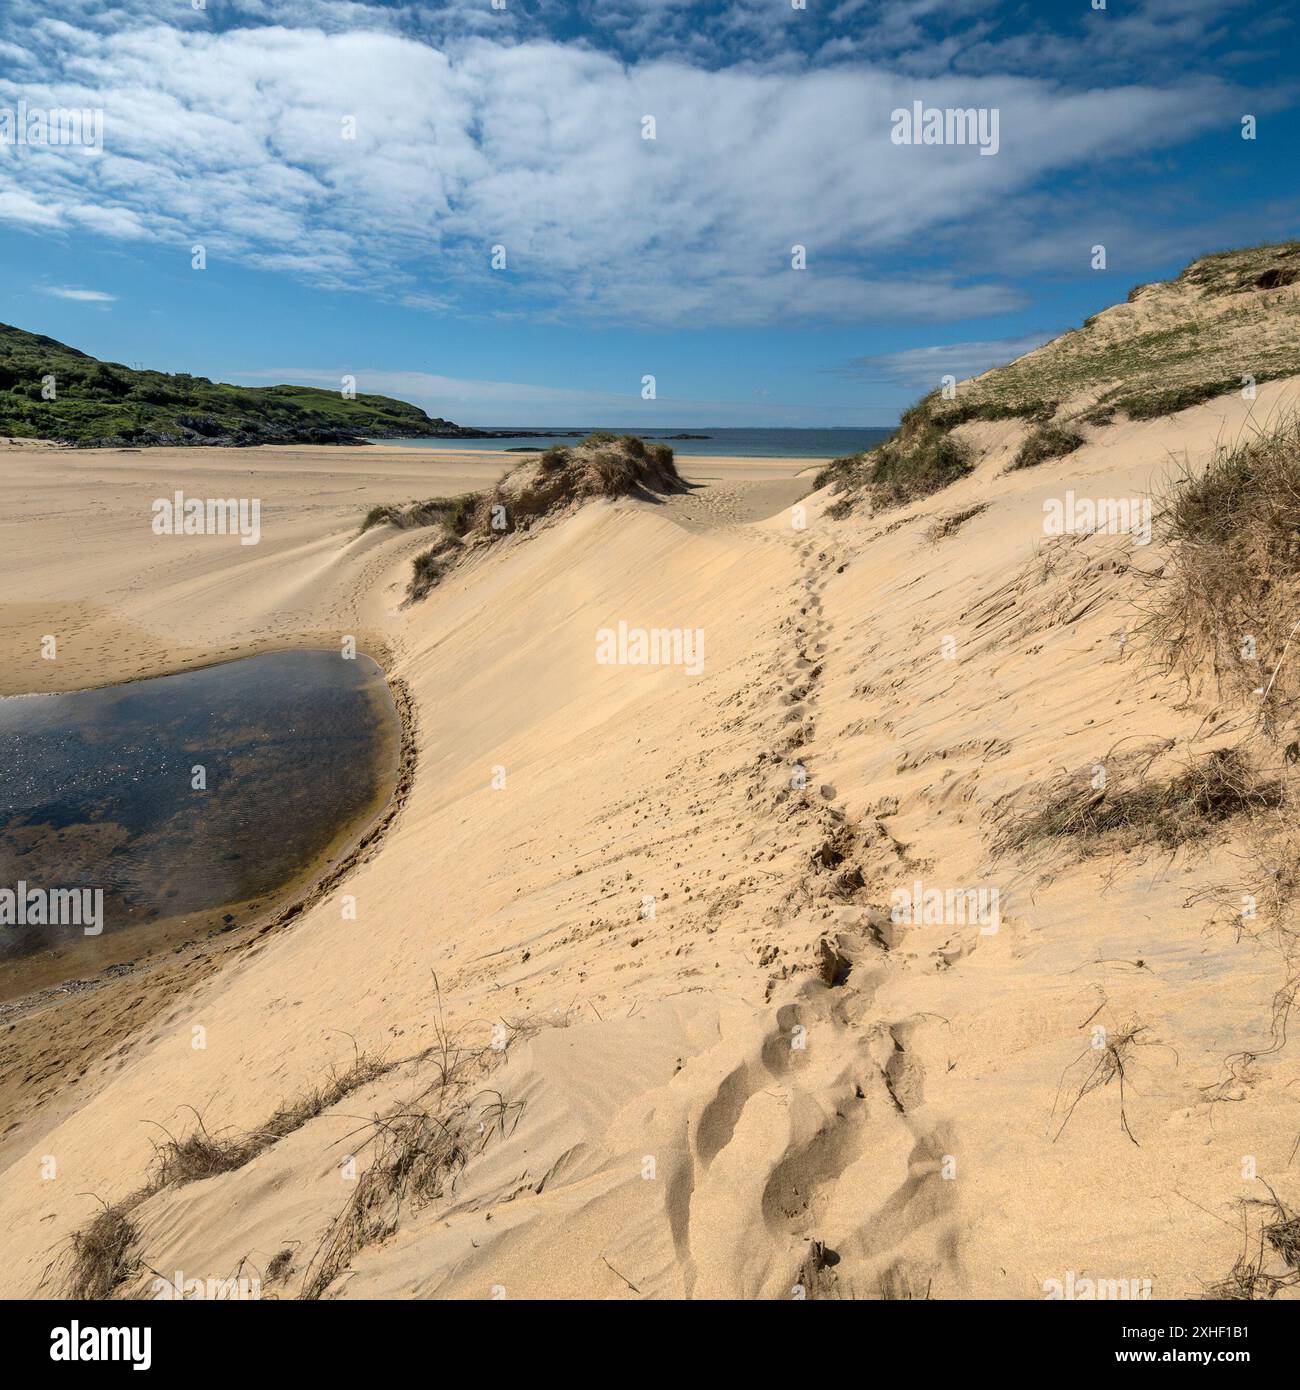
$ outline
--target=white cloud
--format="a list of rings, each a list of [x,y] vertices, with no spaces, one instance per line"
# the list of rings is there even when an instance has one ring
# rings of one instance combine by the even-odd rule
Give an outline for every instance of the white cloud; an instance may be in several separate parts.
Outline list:
[[[337,389],[345,375],[354,377],[359,392],[388,395],[417,404],[433,415],[449,419],[459,424],[498,428],[504,426],[561,427],[628,426],[652,431],[697,426],[770,424],[812,426],[863,423],[874,427],[887,422],[892,412],[877,406],[815,405],[762,401],[708,400],[690,396],[691,381],[662,380],[659,399],[649,402],[640,398],[638,381],[625,393],[456,377],[413,371],[388,371],[342,364],[332,368],[293,366],[234,373],[235,380],[248,385],[291,383]]]
[[[0,221],[30,226],[57,227],[61,221],[60,209],[57,204],[53,206],[16,188],[5,188],[0,181]]]
[[[656,406],[643,402],[637,392],[628,394],[543,386],[516,382],[454,377],[414,371],[385,371],[344,365],[333,369],[314,367],[285,367],[240,374],[244,384],[289,382],[336,389],[346,374],[355,377],[357,392],[387,395],[418,404],[429,412],[458,422],[477,421],[523,425],[558,424],[580,425],[589,418],[625,422],[655,418]]]
[[[993,367],[1007,364],[1039,347],[1056,335],[1044,332],[1002,339],[931,346],[857,358],[840,368],[833,369],[837,374],[857,378],[876,379],[918,391],[937,390],[944,375],[951,375],[960,381],[979,375]]]
[[[1216,79],[1190,79],[1177,90],[1135,85],[1074,91],[1034,79],[944,76],[923,82],[865,62],[806,71],[755,67],[708,69],[669,59],[630,64],[583,46],[467,38],[442,48],[372,26],[342,32],[273,26],[219,31],[145,24],[106,30],[36,18],[24,41],[42,50],[45,80],[0,79],[0,104],[103,106],[104,154],[88,161],[79,151],[8,150],[0,162],[0,218],[112,238],[150,236],[175,246],[178,266],[202,240],[214,270],[229,259],[392,296],[422,307],[462,305],[483,313],[591,315],[663,325],[956,317],[1013,310],[1022,300],[984,270],[978,248],[984,218],[1004,229],[1023,196],[1050,175],[1099,159],[1160,149],[1221,118],[1231,90]],[[892,146],[889,113],[917,98],[933,105],[998,106],[1002,151],[990,159],[969,148]],[[901,270],[959,226],[968,246],[941,275]],[[507,247],[508,271],[488,268],[492,245]],[[789,269],[792,245],[807,246],[808,270]],[[657,118],[657,140],[641,139],[643,115]],[[356,139],[345,139],[345,117],[356,117]]]
[[[46,287],[44,292],[55,297],[74,301],[94,303],[108,303],[116,301],[117,296],[109,293],[95,290],[65,287]]]

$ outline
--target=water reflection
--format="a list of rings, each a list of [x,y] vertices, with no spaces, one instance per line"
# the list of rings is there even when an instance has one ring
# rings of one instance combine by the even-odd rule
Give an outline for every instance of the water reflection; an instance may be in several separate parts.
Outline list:
[[[90,691],[0,699],[0,923],[12,915],[17,884],[42,894],[58,888],[103,888],[103,938],[123,929],[234,905],[248,906],[286,884],[372,816],[394,787],[400,741],[399,720],[382,673],[370,658],[309,651],[267,653],[191,672]],[[67,945],[86,934],[80,925],[34,924],[0,924],[0,959]]]

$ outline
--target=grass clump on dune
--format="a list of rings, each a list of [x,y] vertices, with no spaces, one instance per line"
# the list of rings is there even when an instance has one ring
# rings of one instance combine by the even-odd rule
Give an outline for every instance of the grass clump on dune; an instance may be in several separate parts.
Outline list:
[[[417,1094],[362,1127],[370,1131],[364,1140],[355,1143],[355,1131],[344,1138],[359,1159],[368,1149],[370,1161],[358,1178],[349,1198],[326,1231],[309,1264],[299,1295],[304,1301],[322,1298],[358,1250],[393,1235],[405,1211],[415,1210],[448,1194],[465,1165],[496,1136],[505,1136],[518,1121],[524,1103],[505,1101],[499,1091],[477,1083],[501,1060],[499,1049],[462,1047],[444,1023],[440,988],[434,975],[437,1006],[434,1043],[415,1060],[432,1068],[432,1080]]]
[[[480,494],[463,535],[491,540],[519,529],[526,529],[535,520],[571,504],[596,498],[649,497],[677,491],[683,486],[670,446],[646,442],[635,436],[616,436],[608,432],[596,432],[575,446],[548,449],[537,460],[525,462],[508,472],[489,493]]]
[[[1018,395],[1005,399],[967,399],[936,404],[931,411],[931,417],[936,425],[945,430],[951,429],[961,424],[978,421],[992,422],[1018,419],[1041,422],[1050,420],[1059,407],[1058,401],[1031,395]],[[932,396],[931,401],[938,399]]]
[[[935,544],[953,534],[968,521],[986,511],[989,504],[981,501],[957,512],[940,517],[927,529],[926,538],[930,543]]]
[[[413,502],[403,506],[392,504],[373,507],[366,515],[361,526],[362,534],[377,525],[391,525],[398,529],[412,529],[440,524],[453,534],[464,534],[473,516],[480,493],[464,493],[456,496]]]
[[[1300,609],[1300,416],[1292,415],[1260,433],[1219,449],[1202,473],[1183,472],[1162,501],[1162,525],[1171,555],[1155,586],[1146,627],[1169,666],[1180,668],[1190,680],[1200,670],[1210,670],[1220,685],[1236,686],[1237,693],[1258,695],[1275,715],[1300,702],[1300,657],[1294,641]]]
[[[377,1053],[357,1052],[351,1065],[341,1071],[331,1067],[324,1082],[274,1112],[264,1125],[251,1132],[211,1134],[199,1116],[196,1130],[178,1139],[168,1134],[166,1142],[155,1146],[155,1159],[145,1185],[113,1205],[104,1207],[92,1221],[73,1233],[61,1259],[63,1296],[78,1299],[107,1299],[144,1267],[138,1248],[140,1234],[132,1215],[142,1203],[162,1191],[238,1169],[360,1088],[382,1077],[395,1066]]]
[[[1031,432],[1022,443],[1010,465],[1011,469],[1021,469],[1035,466],[1051,459],[1065,456],[1081,447],[1085,442],[1084,437],[1075,430],[1051,424],[1043,424]]]
[[[875,456],[866,473],[866,481],[873,504],[880,509],[900,506],[938,491],[971,472],[973,468],[970,447],[930,421],[926,421],[914,429],[899,434],[875,451]]]
[[[446,498],[436,498],[401,506],[391,505],[374,507],[366,516],[361,527],[362,534],[377,525],[390,525],[400,530],[438,526],[442,534],[435,544],[415,557],[407,593],[411,601],[424,597],[440,580],[452,563],[454,555],[461,547],[462,539],[473,527],[481,511],[485,493],[466,493]]]
[[[904,413],[897,433],[867,453],[837,459],[817,474],[813,482],[816,489],[830,485],[840,499],[828,509],[828,515],[838,519],[850,514],[859,500],[865,497],[877,511],[897,507],[933,493],[973,471],[970,447],[949,432],[953,426],[937,420],[931,412],[935,396],[927,397]]]
[[[1150,777],[1132,764],[1111,769],[1107,786],[1095,788],[1090,771],[1068,777],[1045,790],[1040,803],[1010,818],[998,837],[996,851],[1021,850],[1036,842],[1068,839],[1085,852],[1153,843],[1171,851],[1205,836],[1215,828],[1239,815],[1280,807],[1284,796],[1280,783],[1261,776],[1238,748],[1224,748],[1215,750],[1169,777]]]
[[[197,1130],[178,1140],[171,1137],[157,1147],[151,1185],[153,1190],[199,1180],[240,1167],[359,1088],[383,1076],[393,1065],[377,1054],[360,1053],[343,1073],[331,1068],[323,1085],[314,1087],[293,1102],[281,1107],[259,1128],[246,1134],[210,1134],[199,1117]]]
[[[452,565],[461,547],[461,542],[457,537],[447,535],[430,548],[418,554],[412,562],[412,575],[407,592],[409,600],[416,601],[422,598],[436,586]]]
[[[1266,1182],[1271,1199],[1269,1203],[1255,1198],[1242,1199],[1243,1225],[1243,1250],[1227,1276],[1206,1289],[1204,1298],[1208,1300],[1256,1301],[1274,1299],[1280,1292],[1300,1286],[1300,1214],[1281,1200]],[[1250,1216],[1261,1211],[1268,1214],[1262,1215],[1252,1236]]]
[[[138,1232],[130,1214],[149,1193],[142,1191],[102,1210],[88,1225],[73,1233],[69,1249],[69,1267],[64,1286],[64,1296],[76,1300],[104,1300],[139,1270],[140,1260],[136,1249]]]
[[[491,490],[450,500],[452,509],[433,518],[442,522],[447,534],[438,543],[415,558],[407,596],[414,602],[437,585],[457,559],[462,542],[468,546],[491,542],[518,531],[527,531],[541,519],[596,498],[638,497],[648,500],[683,488],[670,446],[646,442],[637,437],[597,432],[575,446],[554,447],[512,469]]]

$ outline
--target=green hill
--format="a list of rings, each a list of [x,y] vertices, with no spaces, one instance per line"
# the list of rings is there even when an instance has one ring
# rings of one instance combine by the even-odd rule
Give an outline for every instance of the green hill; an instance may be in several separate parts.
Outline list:
[[[80,445],[245,445],[271,443],[355,443],[367,437],[465,436],[475,434],[402,401],[375,394],[346,399],[337,391],[285,385],[253,388],[213,382],[205,377],[128,368],[122,364],[102,361],[53,339],[0,324],[0,435],[45,439]],[[53,377],[54,400],[43,399],[45,378]]]

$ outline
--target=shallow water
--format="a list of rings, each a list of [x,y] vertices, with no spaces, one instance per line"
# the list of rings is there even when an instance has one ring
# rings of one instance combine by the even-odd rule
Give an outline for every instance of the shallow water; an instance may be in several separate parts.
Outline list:
[[[0,960],[72,948],[98,962],[111,958],[114,933],[147,940],[140,928],[175,919],[246,921],[278,891],[339,851],[385,803],[397,779],[401,725],[381,669],[367,656],[345,661],[337,652],[299,651],[267,653],[185,673],[82,692],[0,698],[0,915],[15,908],[19,882],[43,895],[56,888],[79,888],[88,919],[78,926],[65,899],[59,924],[19,924],[0,924]],[[101,932],[87,931],[95,890],[102,890]]]

